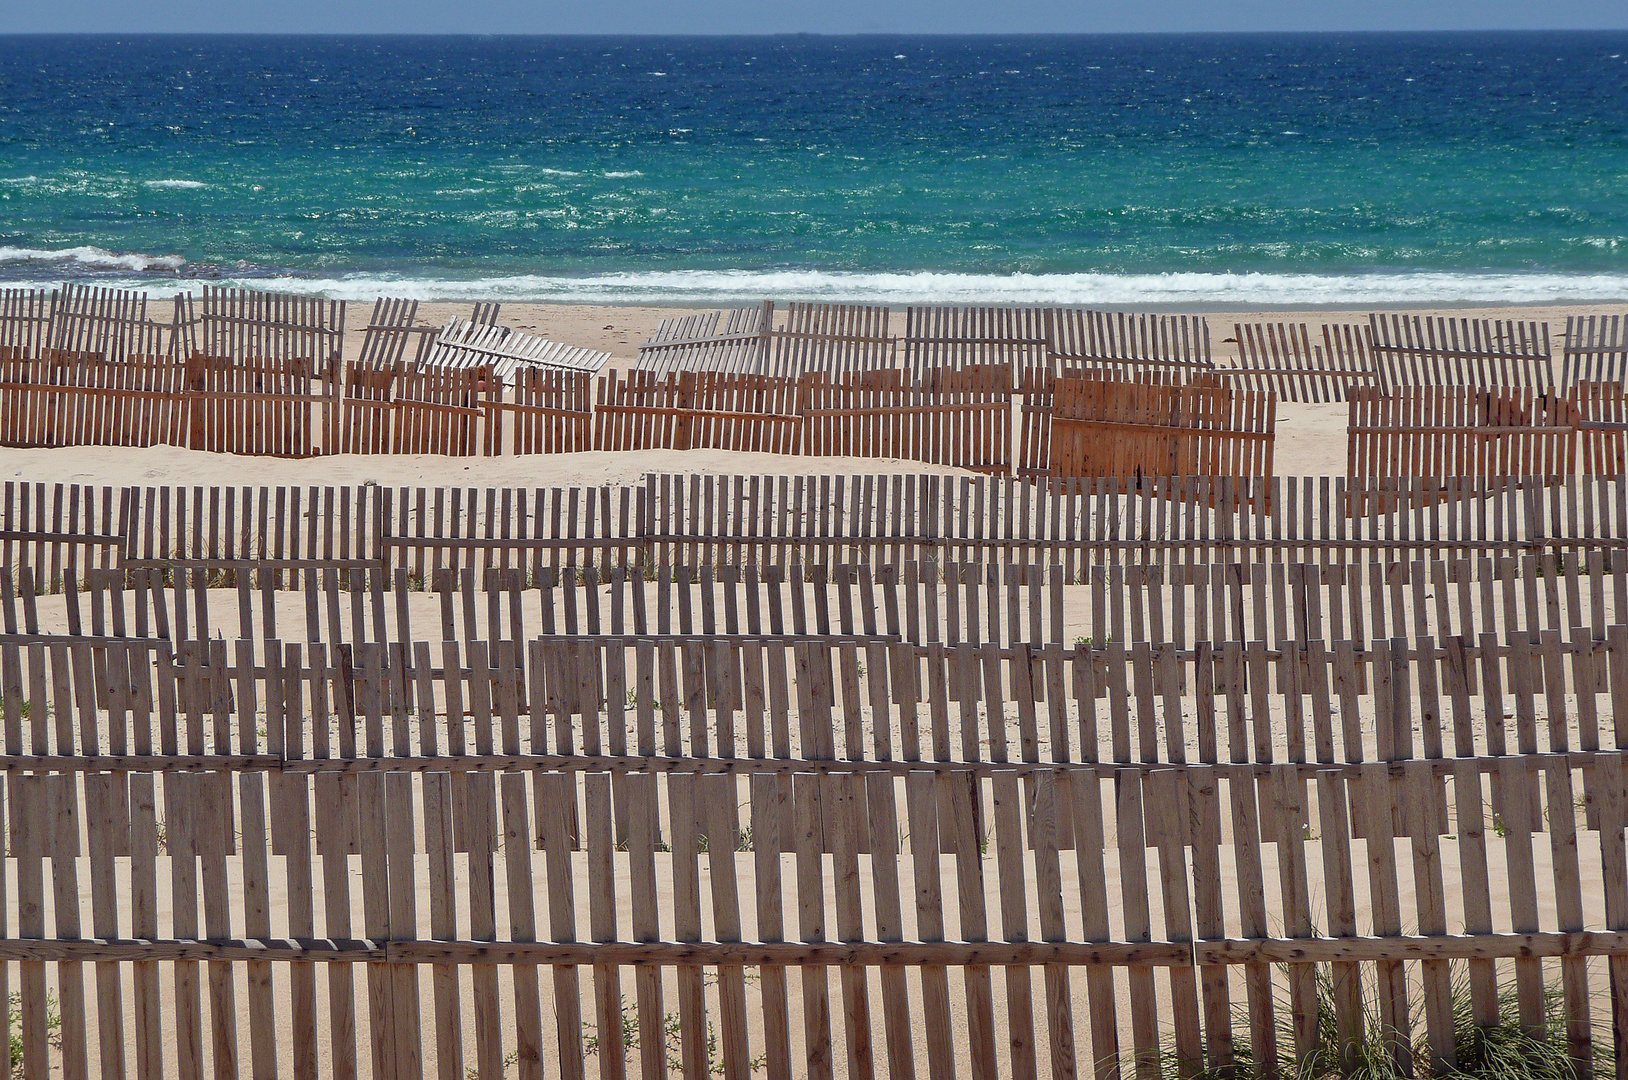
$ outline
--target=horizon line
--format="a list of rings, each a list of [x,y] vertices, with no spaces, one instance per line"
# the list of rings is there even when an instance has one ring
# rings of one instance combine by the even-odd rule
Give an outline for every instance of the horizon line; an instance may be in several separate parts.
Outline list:
[[[1609,26],[1398,28],[1179,30],[1160,29],[965,31],[919,30],[777,31],[718,33],[680,30],[625,32],[583,31],[478,31],[396,30],[385,32],[366,30],[10,30],[0,31],[0,39],[59,37],[131,37],[182,38],[186,37],[333,38],[554,38],[615,39],[688,38],[717,40],[785,38],[988,38],[1157,37],[1340,36],[1461,35],[1484,34],[1628,34],[1628,23]]]

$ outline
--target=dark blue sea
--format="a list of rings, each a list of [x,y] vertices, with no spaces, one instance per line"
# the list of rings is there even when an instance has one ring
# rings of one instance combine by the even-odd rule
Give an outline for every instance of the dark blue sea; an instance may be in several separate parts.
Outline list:
[[[1628,33],[982,37],[545,38],[461,37],[0,37],[0,284],[90,278],[161,289],[221,278],[336,295],[711,303],[760,297],[1188,306],[1628,300]]]

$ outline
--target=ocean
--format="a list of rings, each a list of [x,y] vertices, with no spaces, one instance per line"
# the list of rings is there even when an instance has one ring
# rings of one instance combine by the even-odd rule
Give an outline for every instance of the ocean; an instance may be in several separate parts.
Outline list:
[[[338,296],[710,304],[759,299],[1044,303],[1183,308],[1628,300],[1628,33],[958,37],[556,38],[462,37],[0,37],[0,285],[84,279],[165,291],[217,280]]]

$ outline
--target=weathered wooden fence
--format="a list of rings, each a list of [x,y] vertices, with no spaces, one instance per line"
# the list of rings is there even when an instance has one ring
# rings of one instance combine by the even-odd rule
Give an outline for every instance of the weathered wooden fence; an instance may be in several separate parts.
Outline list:
[[[1001,365],[965,369],[934,387],[866,384],[849,381],[828,381],[818,376],[806,376],[799,382],[800,404],[804,420],[804,452],[810,455],[901,458],[998,474],[1011,472],[1012,420],[1011,370]]]
[[[1200,386],[1156,386],[1089,379],[1059,378],[1055,382],[1050,438],[1051,474],[1066,477],[1119,477],[1137,481],[1151,477],[1202,476],[1268,479],[1272,474],[1272,451],[1275,434],[1275,394]]]
[[[26,1071],[89,1075],[256,1072],[316,1076],[500,1075],[511,1056],[523,1074],[733,1073],[836,1075],[1164,1074],[1230,1062],[1351,1056],[1373,1028],[1400,1058],[1419,1036],[1439,1069],[1452,1059],[1455,982],[1467,985],[1472,1024],[1511,1019],[1536,1033],[1558,1024],[1579,1069],[1628,1027],[1628,1005],[1613,990],[1628,951],[1623,752],[1617,697],[1628,684],[1628,628],[1612,627],[1602,647],[1493,648],[1463,640],[1358,650],[1343,642],[1206,642],[1195,648],[904,649],[884,635],[424,642],[334,647],[275,642],[0,641],[5,850],[16,899],[0,908],[0,976],[21,994],[16,1030]],[[1316,1028],[1319,983],[1331,987],[1332,1033]]]
[[[1389,392],[1403,387],[1460,386],[1482,389],[1525,388],[1542,395],[1556,390],[1547,322],[1371,314],[1369,321],[1369,351],[1379,376],[1379,389]]]
[[[563,372],[592,374],[600,370],[612,357],[608,352],[571,346],[535,335],[489,323],[453,318],[436,337],[422,366],[457,370],[489,369],[500,383],[511,383],[524,372],[538,369]]]
[[[1015,384],[1019,371],[1046,362],[1052,346],[1054,309],[1031,307],[934,307],[907,307],[905,333],[901,341],[903,367],[917,380],[927,379],[929,371],[970,367],[997,367],[1006,370],[1008,388]]]
[[[177,338],[174,323],[149,318],[147,312],[148,297],[146,293],[65,283],[57,292],[42,357],[64,360],[81,359],[111,363],[121,363],[140,358],[174,358]]]
[[[510,387],[496,384],[479,403],[485,414],[482,423],[484,452],[488,455],[562,453],[591,449],[592,395],[590,377],[584,373],[527,368],[516,370]]]
[[[1306,324],[1235,324],[1235,337],[1240,356],[1237,368],[1217,367],[1216,372],[1251,390],[1275,392],[1281,401],[1320,403],[1345,401],[1351,391],[1375,386],[1377,374],[1368,354],[1364,327],[1323,324],[1321,344],[1315,344]]]
[[[649,340],[641,346],[633,370],[663,376],[676,371],[718,371],[728,373],[760,372],[765,349],[764,334],[774,323],[774,302],[768,301],[761,305],[701,313],[662,320]]]
[[[1546,484],[1558,483],[1576,472],[1577,410],[1571,399],[1555,397],[1520,388],[1492,390],[1458,386],[1420,386],[1385,392],[1375,389],[1356,390],[1349,397],[1348,446],[1348,475],[1351,479],[1529,475]]]
[[[1579,468],[1584,476],[1619,475],[1628,472],[1628,403],[1625,399],[1625,386],[1620,383],[1579,382],[1573,388],[1570,396],[1580,449]]]
[[[1568,392],[1582,383],[1614,383],[1620,385],[1628,381],[1628,321],[1621,314],[1608,316],[1596,315],[1567,317],[1564,346],[1561,389]]]
[[[784,324],[764,326],[760,374],[793,380],[817,372],[832,377],[894,367],[896,341],[889,331],[890,311],[886,306],[798,303],[787,304]]]
[[[9,482],[0,489],[0,567],[31,567],[35,592],[59,592],[68,568],[197,572],[207,578],[302,590],[307,571],[406,572],[416,590],[431,585],[442,571],[512,570],[531,583],[572,566],[652,571],[663,565],[731,567],[841,564],[1059,563],[1067,581],[1088,581],[1096,566],[1179,567],[1223,562],[1316,564],[1336,569],[1419,560],[1560,555],[1568,579],[1597,557],[1628,546],[1628,496],[1620,475],[1545,487],[1536,477],[1348,484],[1343,477],[1294,477],[1244,483],[1226,478],[1153,478],[1139,486],[1116,479],[1031,481],[915,475],[735,476],[651,474],[639,485],[559,488],[219,487],[110,487]]]
[[[164,358],[133,357],[116,363],[81,357],[69,353],[53,352],[40,358],[0,358],[0,439],[5,445],[24,447],[55,447],[77,445],[142,446],[185,443],[188,431],[189,394],[184,367]]]
[[[1208,370],[1214,367],[1207,321],[1195,316],[1170,316],[1057,308],[1051,315],[1053,331],[1051,357],[1065,368],[1087,368],[1112,372],[1119,378],[1134,379],[1153,369],[1183,369]]]
[[[595,411],[595,450],[680,449],[710,448],[794,454],[802,451],[803,434],[797,384],[792,379],[761,375],[679,371],[660,378],[641,372],[631,372],[623,379],[614,372],[599,382]]]
[[[436,569],[420,584],[401,566],[390,572],[355,560],[289,570],[248,560],[139,569],[66,569],[61,598],[36,597],[33,568],[0,569],[0,611],[10,632],[124,637],[281,639],[342,644],[412,640],[526,640],[537,634],[648,635],[884,634],[929,651],[939,647],[1085,643],[1191,648],[1220,636],[1270,644],[1313,639],[1351,642],[1358,652],[1394,640],[1465,640],[1534,650],[1554,635],[1576,647],[1601,643],[1628,606],[1628,568],[1620,550],[1573,557],[1553,554],[1498,558],[1449,555],[1409,561],[1339,565],[1295,563],[1095,564],[1076,577],[1060,565],[928,562],[827,564],[619,567]],[[279,594],[289,580],[302,599]]]
[[[0,288],[0,360],[33,360],[43,356],[59,294],[56,289],[38,289]]]
[[[324,376],[313,369],[314,361],[304,358],[276,359],[269,357],[227,361],[196,351],[185,361],[187,437],[182,445],[198,450],[227,453],[287,457],[309,457],[337,444],[340,421],[340,400],[336,369],[330,366]]]
[[[268,362],[289,366],[299,365],[317,377],[333,378],[342,361],[346,302],[310,296],[204,285],[198,298],[184,293],[176,297],[175,327],[178,357],[185,358],[201,353],[224,366],[241,366],[248,362]]]

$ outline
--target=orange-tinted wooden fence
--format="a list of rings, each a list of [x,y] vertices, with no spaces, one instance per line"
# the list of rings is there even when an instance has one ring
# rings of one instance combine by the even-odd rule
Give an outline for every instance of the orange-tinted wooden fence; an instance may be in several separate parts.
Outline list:
[[[1272,475],[1276,398],[1270,392],[1240,391],[1209,386],[1156,386],[1092,379],[1059,378],[1055,383],[1050,449],[1051,471],[1054,476],[1134,478],[1188,476],[1268,478]]]
[[[1400,389],[1387,393],[1374,389],[1353,392],[1349,402],[1348,441],[1348,478],[1353,481],[1473,476],[1538,478],[1540,483],[1555,484],[1574,473],[1576,456],[1576,410],[1571,400],[1538,394],[1528,388],[1479,389],[1465,386],[1431,386]]]
[[[0,360],[0,444],[22,447],[186,445],[188,396],[183,367],[164,358],[138,357],[116,362],[77,358],[67,353],[54,353],[44,358]]]
[[[1611,477],[1628,475],[1628,390],[1619,382],[1581,382],[1573,388],[1570,397],[1574,410],[1573,417],[1578,429],[1579,454],[1577,460],[1579,471],[1584,476]]]
[[[250,358],[234,363],[200,353],[194,353],[185,363],[188,445],[192,449],[225,453],[307,458],[337,444],[340,399],[335,369],[330,367],[326,376],[314,374],[311,360],[297,357],[288,359]]]

